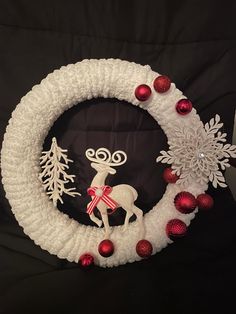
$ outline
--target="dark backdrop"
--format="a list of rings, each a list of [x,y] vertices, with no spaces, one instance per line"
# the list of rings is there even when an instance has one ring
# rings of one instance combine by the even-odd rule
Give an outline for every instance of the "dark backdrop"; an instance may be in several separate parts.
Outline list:
[[[193,103],[204,122],[219,112],[231,142],[236,96],[235,80],[236,66],[236,38],[235,1],[59,1],[0,0],[0,143],[11,113],[23,95],[55,68],[87,58],[118,58],[150,65],[155,71],[168,75]],[[40,249],[23,232],[14,218],[1,185],[0,210],[0,313],[98,313],[178,313],[235,313],[233,308],[235,277],[236,208],[229,188],[208,191],[215,199],[215,207],[210,211],[198,214],[189,228],[188,236],[147,260],[111,269],[95,268],[88,272],[81,270],[76,264],[61,260]],[[161,175],[163,167],[152,162],[161,149],[166,148],[166,137],[156,122],[145,112],[126,103],[111,99],[95,99],[77,106],[64,113],[53,126],[45,142],[47,149],[52,136],[57,136],[60,146],[69,149],[69,154],[75,161],[72,171],[77,174],[76,186],[84,196],[77,201],[68,199],[60,209],[83,223],[89,223],[84,212],[86,201],[85,192],[94,174],[84,156],[85,148],[106,146],[112,149],[125,149],[131,162],[126,164],[110,182],[114,184],[124,182],[131,184],[139,191],[138,205],[146,212],[161,198],[165,187]],[[112,220],[113,224],[121,223],[123,216],[117,213]]]

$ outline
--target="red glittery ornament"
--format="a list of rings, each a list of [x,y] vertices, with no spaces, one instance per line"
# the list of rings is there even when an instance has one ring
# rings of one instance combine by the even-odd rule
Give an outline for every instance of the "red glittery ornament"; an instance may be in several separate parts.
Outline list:
[[[179,176],[178,176],[171,171],[173,170],[169,167],[170,168],[166,168],[163,173],[163,177],[166,182],[169,183],[176,183],[176,182],[179,178]]]
[[[171,85],[171,81],[168,76],[160,75],[162,76],[158,76],[154,81],[153,85],[155,90],[159,93],[163,93],[169,90],[169,89]]]
[[[143,258],[147,258],[150,257],[153,251],[153,248],[151,243],[147,240],[143,240],[145,239],[141,240],[137,243],[136,247],[136,251],[139,256]]]
[[[168,237],[172,239],[184,236],[186,233],[187,232],[187,228],[186,224],[182,221],[178,219],[173,219],[168,222],[166,226],[166,232]]]
[[[150,87],[149,86],[145,84],[142,84],[138,86],[135,90],[135,97],[140,101],[145,101],[150,97],[151,93],[152,92]]]
[[[191,112],[192,108],[192,102],[187,99],[182,99],[178,101],[176,105],[176,111],[181,115],[185,115]]]
[[[79,265],[84,268],[88,268],[92,266],[93,264],[94,266],[94,258],[91,254],[87,253],[86,253],[82,255],[81,255],[79,259]]]
[[[104,257],[109,257],[113,254],[114,250],[114,246],[112,241],[108,239],[104,239],[106,240],[101,241],[98,247],[99,254]]]
[[[214,204],[214,201],[212,197],[208,194],[201,194],[197,196],[197,202],[199,209],[207,209],[205,210],[212,208]]]
[[[174,201],[175,206],[178,211],[184,214],[188,214],[194,211],[197,205],[197,201],[195,197],[190,193],[185,191],[179,193],[175,196]]]

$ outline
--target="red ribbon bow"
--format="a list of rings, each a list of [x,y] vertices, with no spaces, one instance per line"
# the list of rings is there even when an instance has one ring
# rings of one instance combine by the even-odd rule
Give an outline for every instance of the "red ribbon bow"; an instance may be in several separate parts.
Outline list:
[[[92,213],[94,209],[101,200],[106,204],[114,211],[117,207],[118,205],[112,198],[108,196],[112,191],[112,187],[105,185],[106,186],[96,187],[91,187],[87,189],[87,191],[88,195],[93,196],[94,196],[87,209],[87,212],[89,215],[92,214]]]

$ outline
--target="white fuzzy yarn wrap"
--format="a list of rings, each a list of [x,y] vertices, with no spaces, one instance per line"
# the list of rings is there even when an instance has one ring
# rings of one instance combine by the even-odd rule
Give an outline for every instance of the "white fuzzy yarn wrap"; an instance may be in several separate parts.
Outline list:
[[[13,112],[5,133],[1,155],[2,181],[13,213],[26,234],[43,249],[62,258],[72,261],[78,262],[80,256],[85,253],[91,253],[95,258],[95,263],[103,267],[111,267],[140,260],[136,252],[136,245],[139,240],[139,228],[136,222],[130,223],[128,229],[124,234],[120,225],[112,228],[111,239],[115,246],[115,252],[111,257],[105,258],[98,254],[97,247],[104,237],[103,228],[82,225],[59,211],[48,198],[38,177],[40,172],[39,160],[44,140],[55,120],[66,110],[78,103],[88,99],[99,97],[110,97],[125,100],[146,110],[157,120],[169,139],[174,135],[172,129],[173,122],[188,126],[197,123],[202,123],[194,108],[187,116],[178,115],[175,109],[176,102],[184,97],[172,82],[169,92],[162,94],[156,93],[152,87],[154,79],[160,74],[151,70],[150,66],[143,66],[133,63],[116,59],[106,59],[95,60],[91,59],[66,66],[50,74],[31,90],[21,101]],[[153,247],[153,254],[159,251],[173,241],[167,237],[165,229],[169,220],[177,218],[189,225],[196,212],[189,214],[182,214],[176,210],[173,201],[175,195],[183,189],[176,184],[169,184],[161,200],[144,217],[144,221],[146,232],[145,238],[151,242]],[[152,89],[152,95],[148,101],[141,103],[135,98],[134,91],[139,84],[148,84]],[[193,181],[185,190],[196,196],[202,193],[207,189],[207,185],[202,185]]]

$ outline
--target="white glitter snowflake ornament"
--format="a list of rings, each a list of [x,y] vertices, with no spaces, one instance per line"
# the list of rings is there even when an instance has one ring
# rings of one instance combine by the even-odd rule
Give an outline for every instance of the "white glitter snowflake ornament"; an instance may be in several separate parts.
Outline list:
[[[211,181],[214,187],[218,185],[226,188],[225,179],[221,171],[230,166],[228,157],[236,158],[236,145],[223,144],[226,140],[226,133],[219,132],[219,129],[224,125],[220,121],[219,115],[216,115],[214,119],[213,117],[208,124],[207,122],[204,127],[201,122],[191,127],[180,126],[172,128],[175,135],[169,142],[169,151],[161,151],[161,156],[157,157],[157,162],[171,164],[174,173],[180,177],[176,183],[186,187],[192,179],[193,179],[202,184],[207,183]]]

